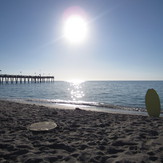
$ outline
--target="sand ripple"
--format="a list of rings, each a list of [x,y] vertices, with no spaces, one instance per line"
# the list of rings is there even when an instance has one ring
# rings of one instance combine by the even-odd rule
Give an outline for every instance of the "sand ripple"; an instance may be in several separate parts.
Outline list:
[[[87,163],[91,162],[96,163],[121,163],[126,162],[130,163],[139,162],[163,162],[163,118],[154,118],[132,115],[112,114],[79,110],[60,110],[49,108],[42,106],[22,104],[4,101],[0,101],[0,163],[13,163],[17,162],[24,163],[46,163],[57,162],[62,163],[66,162],[79,163]],[[41,121],[53,121],[57,123],[58,127],[52,131],[46,132],[32,132],[27,129],[29,125]]]

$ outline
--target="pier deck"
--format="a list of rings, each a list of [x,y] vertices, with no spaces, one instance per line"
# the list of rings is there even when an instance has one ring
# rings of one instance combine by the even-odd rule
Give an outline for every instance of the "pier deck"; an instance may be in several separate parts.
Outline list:
[[[10,84],[17,83],[15,84],[20,83],[35,83],[50,82],[54,82],[54,76],[44,76],[38,75],[40,76],[23,75],[12,75],[4,74],[0,74],[0,84],[7,83],[5,84],[12,83]]]

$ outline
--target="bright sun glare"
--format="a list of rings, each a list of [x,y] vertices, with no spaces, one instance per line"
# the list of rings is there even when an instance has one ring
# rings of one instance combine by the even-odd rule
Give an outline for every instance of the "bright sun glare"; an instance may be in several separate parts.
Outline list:
[[[86,21],[84,18],[78,15],[73,15],[69,16],[65,21],[64,26],[64,36],[68,41],[69,42],[75,44],[81,43],[85,41],[88,35],[88,29]]]

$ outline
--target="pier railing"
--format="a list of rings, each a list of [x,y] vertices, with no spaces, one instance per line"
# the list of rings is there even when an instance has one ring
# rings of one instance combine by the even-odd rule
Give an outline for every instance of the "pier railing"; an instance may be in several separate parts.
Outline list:
[[[37,76],[25,75],[14,75],[0,74],[0,84],[7,83],[5,84],[12,83],[10,84],[17,83],[15,84],[20,83],[35,83],[50,82],[54,82],[54,76],[44,76],[38,75],[40,76],[35,75]]]

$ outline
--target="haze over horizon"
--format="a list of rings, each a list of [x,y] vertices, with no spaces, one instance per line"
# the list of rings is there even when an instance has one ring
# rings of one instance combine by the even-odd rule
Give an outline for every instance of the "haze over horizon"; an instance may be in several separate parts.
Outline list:
[[[87,80],[163,80],[163,20],[163,0],[116,0],[93,0],[84,1],[80,0],[37,0],[39,1],[27,0],[22,1],[20,0],[2,0],[0,3],[0,69],[2,74],[28,74],[33,75],[37,74],[46,75],[54,75],[56,80],[70,80],[74,79]],[[72,15],[77,17],[69,17]]]

